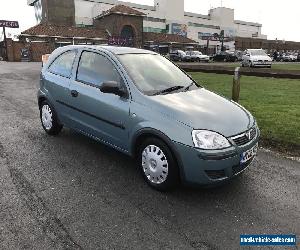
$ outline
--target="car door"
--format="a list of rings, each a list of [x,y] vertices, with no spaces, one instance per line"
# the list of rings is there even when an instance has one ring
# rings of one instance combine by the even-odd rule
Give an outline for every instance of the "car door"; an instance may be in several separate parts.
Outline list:
[[[214,60],[217,61],[222,61],[223,59],[223,57],[220,51],[217,55],[216,53]]]
[[[102,93],[99,89],[103,82],[112,81],[118,82],[128,93],[124,78],[121,76],[121,72],[114,61],[112,61],[109,57],[102,53],[85,50],[86,51],[82,51],[77,63],[77,71],[74,77],[71,81],[70,88],[70,93],[71,99],[70,106],[73,108],[71,116],[73,121],[73,127],[78,130],[101,140],[106,143],[124,151],[128,151],[128,127],[130,100],[129,97],[122,97],[112,94]]]
[[[63,103],[67,103],[69,100],[69,89],[70,81],[72,74],[72,68],[73,68],[77,50],[70,50],[64,52],[58,56],[53,61],[50,65],[45,71],[43,75],[43,83],[42,88],[46,95],[47,95],[48,99],[54,106],[60,121],[65,125],[69,125],[68,114],[70,110],[67,106],[60,104]]]

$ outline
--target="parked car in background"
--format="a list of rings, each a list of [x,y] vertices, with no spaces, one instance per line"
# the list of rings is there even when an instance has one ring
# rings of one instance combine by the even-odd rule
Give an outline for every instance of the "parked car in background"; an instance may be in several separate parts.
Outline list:
[[[297,61],[297,56],[296,56],[292,54],[287,53],[283,53],[278,56],[277,61],[284,62],[292,62]]]
[[[297,56],[297,60],[299,63],[300,59],[300,51]]]
[[[191,57],[191,61],[198,62],[208,62],[210,61],[210,57],[206,55],[203,55],[202,52],[198,51],[186,51],[186,54]]]
[[[234,54],[236,55],[238,61],[242,61],[243,56],[243,52],[238,50],[236,50],[235,52],[234,50]]]
[[[250,166],[256,156],[260,132],[255,120],[251,113],[236,103],[220,96],[198,85],[194,80],[175,65],[165,58],[154,52],[132,48],[105,46],[70,46],[62,47],[54,51],[42,68],[38,93],[38,101],[41,124],[46,133],[53,136],[59,134],[63,127],[68,127],[134,158],[146,182],[153,188],[164,191],[174,187],[180,183],[210,185],[214,185],[225,182],[240,174]],[[114,171],[118,171],[116,166]]]
[[[297,55],[293,54],[289,54],[287,55],[289,58],[290,62],[296,62],[297,60]]]
[[[238,57],[233,53],[235,52],[229,52],[223,51],[213,56],[213,60],[215,61],[224,62],[234,62],[238,61]]]
[[[185,62],[189,62],[192,61],[191,56],[187,55],[184,51],[180,50],[177,50],[170,53],[170,59],[173,61]]]
[[[244,52],[244,54],[243,59],[241,64],[243,68],[244,67],[246,66],[251,67],[266,67],[271,68],[272,64],[272,58],[270,58],[263,49],[249,49]]]

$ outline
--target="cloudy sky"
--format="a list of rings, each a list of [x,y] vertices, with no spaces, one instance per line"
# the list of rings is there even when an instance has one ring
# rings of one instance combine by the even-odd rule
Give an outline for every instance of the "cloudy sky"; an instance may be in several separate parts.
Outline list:
[[[210,7],[217,7],[221,5],[235,9],[235,19],[263,23],[263,28],[262,33],[268,35],[269,40],[277,38],[283,40],[287,40],[300,41],[300,32],[298,26],[300,22],[300,0],[222,0],[185,0],[185,11],[194,12],[202,14],[207,14]],[[0,16],[0,20],[18,20],[21,26],[20,30],[9,29],[7,32],[13,34],[17,33],[36,24],[33,7],[29,7],[26,0],[1,0]],[[126,1],[149,5],[153,5],[154,0],[128,0]],[[2,33],[0,30],[0,40],[2,37]]]

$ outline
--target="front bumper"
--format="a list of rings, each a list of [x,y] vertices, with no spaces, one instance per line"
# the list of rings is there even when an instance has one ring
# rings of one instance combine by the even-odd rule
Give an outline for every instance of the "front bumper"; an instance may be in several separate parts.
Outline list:
[[[252,65],[255,67],[268,67],[272,66],[272,62],[263,62],[257,61],[259,62],[252,62]]]
[[[223,150],[201,150],[178,143],[174,142],[178,156],[181,169],[181,176],[184,183],[190,185],[209,185],[221,183],[226,181],[238,175],[248,168],[251,164],[254,159],[254,157],[244,164],[240,164],[241,154],[245,152],[253,147],[258,143],[259,139],[259,132],[256,137],[250,142],[242,146],[232,146],[231,148]]]
[[[207,57],[203,58],[199,58],[201,62],[202,61],[206,61],[206,62],[210,60],[210,58],[209,57],[205,58]]]

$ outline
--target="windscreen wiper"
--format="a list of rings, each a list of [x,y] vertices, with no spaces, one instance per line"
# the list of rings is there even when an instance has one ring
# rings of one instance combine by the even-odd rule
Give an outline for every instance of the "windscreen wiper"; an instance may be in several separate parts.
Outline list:
[[[185,86],[185,91],[188,91],[193,85],[194,87],[194,82],[193,82],[190,84],[186,87]]]
[[[163,90],[161,90],[155,93],[154,95],[156,95],[170,93],[177,90],[184,88],[186,87],[182,86],[181,86],[177,85],[179,86],[174,86],[167,88]]]

